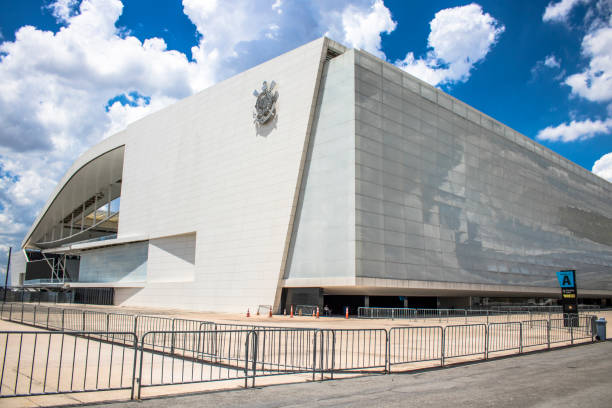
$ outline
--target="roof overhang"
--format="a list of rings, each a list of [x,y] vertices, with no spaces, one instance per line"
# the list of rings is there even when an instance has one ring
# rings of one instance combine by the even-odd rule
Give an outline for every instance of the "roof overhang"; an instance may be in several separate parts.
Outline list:
[[[98,192],[105,186],[111,185],[122,178],[123,163],[125,142],[125,134],[122,132],[105,140],[92,148],[79,157],[58,184],[44,207],[26,235],[22,243],[22,248],[37,248],[35,243],[41,240],[45,233],[90,197]]]

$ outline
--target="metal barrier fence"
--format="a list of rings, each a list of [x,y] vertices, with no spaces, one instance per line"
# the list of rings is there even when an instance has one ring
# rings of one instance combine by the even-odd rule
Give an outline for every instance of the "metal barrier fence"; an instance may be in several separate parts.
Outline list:
[[[257,336],[255,332],[247,330],[240,331],[221,331],[209,332],[187,331],[171,332],[155,331],[145,333],[141,341],[140,354],[138,399],[140,399],[142,389],[148,387],[198,383],[228,380],[239,380],[244,379],[244,384],[247,388],[248,377],[252,377],[254,382]],[[168,338],[177,335],[185,342],[179,344],[180,352],[168,345]],[[208,350],[203,345],[212,340],[213,344]],[[145,344],[152,346],[145,349]]]
[[[441,365],[443,364],[444,328],[440,326],[425,326],[423,327],[394,327],[389,330],[389,342],[388,363],[390,372],[393,365],[397,365],[415,363],[419,363],[439,360]]]
[[[430,318],[453,318],[483,316],[505,316],[509,314],[525,314],[529,313],[540,314],[562,314],[563,310],[562,306],[497,306],[497,307],[474,309],[455,309],[425,308],[397,308],[375,307],[358,307],[358,318],[407,319]],[[579,311],[593,311],[602,310],[600,306],[596,305],[579,305]]]
[[[500,310],[478,309],[423,309],[401,308],[392,308],[360,307],[358,310],[358,318],[368,319],[417,320],[425,320],[443,322],[466,323],[482,323],[487,324],[491,323],[512,322],[517,322],[525,320],[538,320],[545,319],[562,318],[563,314],[561,308],[557,311],[550,309],[546,311],[530,310],[510,310],[504,311]]]
[[[137,342],[134,333],[124,332],[39,332],[31,331],[13,332],[1,331],[0,336],[0,360],[2,365],[0,371],[0,397],[8,397],[81,392],[121,390],[130,390],[133,398],[137,350],[136,346]],[[110,342],[92,341],[90,337],[103,335],[111,340]],[[134,347],[118,345],[112,341],[116,339],[121,343],[125,342],[124,338],[129,338]]]
[[[446,365],[451,362],[489,358],[500,353],[521,353],[536,346],[548,348],[594,339],[593,317],[528,320],[440,326],[396,327],[389,329],[307,329],[228,324],[152,316],[141,316],[86,310],[67,309],[25,304],[4,304],[0,310],[1,318],[60,332],[0,332],[0,347],[2,362],[0,377],[0,396],[11,396],[127,389],[140,398],[142,388],[221,381],[243,381],[246,387],[250,378],[253,387],[257,377],[304,374],[313,378],[333,378],[336,373],[386,372],[408,369],[418,363]]]

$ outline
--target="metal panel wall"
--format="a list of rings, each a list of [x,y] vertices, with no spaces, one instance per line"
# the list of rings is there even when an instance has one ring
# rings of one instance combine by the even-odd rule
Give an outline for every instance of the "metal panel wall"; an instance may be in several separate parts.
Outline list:
[[[464,104],[388,64],[361,52],[356,52],[356,207],[357,277],[363,277],[485,284],[557,287],[554,271],[569,268],[579,270],[579,286],[584,289],[612,290],[612,185]]]

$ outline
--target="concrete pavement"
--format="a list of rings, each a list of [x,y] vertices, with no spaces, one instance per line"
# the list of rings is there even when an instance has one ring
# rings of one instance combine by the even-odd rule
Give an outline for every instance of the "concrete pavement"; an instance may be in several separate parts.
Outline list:
[[[361,377],[341,380],[273,386],[251,389],[145,400],[140,402],[111,403],[93,406],[109,408],[131,407],[148,408],[173,406],[188,407],[213,406],[217,408],[244,406],[255,407],[310,407],[314,406],[353,407],[443,407],[447,406],[464,407],[586,407],[591,408],[612,406],[612,342],[604,342],[471,364],[427,371],[387,375]]]

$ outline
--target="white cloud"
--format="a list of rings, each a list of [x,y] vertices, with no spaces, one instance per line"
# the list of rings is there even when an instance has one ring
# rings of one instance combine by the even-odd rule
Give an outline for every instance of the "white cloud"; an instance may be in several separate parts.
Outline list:
[[[596,102],[604,102],[612,100],[612,17],[609,26],[600,28],[586,35],[583,40],[582,45],[582,52],[585,57],[589,58],[589,66],[582,72],[571,75],[566,78],[564,83],[571,87],[572,94]]]
[[[611,182],[612,182],[612,152],[604,155],[594,163],[592,170],[593,173]]]
[[[386,8],[381,0],[376,0],[369,10],[363,10],[358,7],[350,5],[342,12],[342,25],[345,35],[343,39],[343,43],[348,46],[365,50],[379,57],[384,59],[386,55],[382,52],[381,45],[381,34],[384,33],[390,34],[396,27],[397,23],[392,19],[390,11]]]
[[[275,0],[274,4],[272,4],[272,10],[276,11],[278,14],[282,14],[282,0]]]
[[[183,11],[196,26],[200,37],[194,39],[191,57],[168,48],[162,38],[149,38],[142,41],[115,26],[124,6],[120,0],[57,0],[42,10],[52,14],[62,26],[56,33],[25,25],[17,30],[14,41],[0,42],[0,189],[0,245],[19,246],[24,234],[57,182],[77,156],[100,140],[122,129],[129,123],[227,77],[319,37],[327,32],[340,41],[348,37],[358,46],[373,52],[380,51],[380,34],[391,30],[390,14],[381,1],[365,0],[331,2],[323,0],[292,3],[275,0],[249,1],[183,0]],[[366,33],[345,32],[345,16],[360,16],[370,25]],[[6,256],[0,253],[0,263],[6,262]]]
[[[52,15],[56,18],[58,22],[67,22],[69,18],[75,14],[76,8],[78,4],[78,0],[56,0],[55,2],[50,4],[47,6],[51,11]]]
[[[416,58],[412,52],[408,53],[403,61],[397,61],[396,65],[410,73],[433,85],[468,81],[473,66],[483,60],[504,31],[505,27],[489,14],[484,13],[480,5],[474,3],[464,6],[445,9],[436,13],[434,18],[430,23],[431,31],[428,38],[428,45],[431,49],[424,58]]]
[[[549,54],[542,60],[537,61],[535,65],[531,69],[531,77],[530,82],[536,81],[541,77],[547,78],[551,78],[557,81],[561,79],[565,76],[565,70],[561,70],[561,60],[557,58],[554,54]],[[551,77],[551,73],[555,70],[555,75]]]
[[[559,68],[560,66],[560,61],[556,58],[554,54],[549,54],[551,55],[546,56],[544,62],[543,61],[544,66],[551,68]]]
[[[566,22],[572,9],[577,5],[581,3],[585,3],[590,0],[562,0],[556,3],[550,2],[546,8],[542,18],[543,22]]]
[[[568,142],[579,141],[589,139],[598,134],[604,134],[612,132],[612,117],[603,121],[601,120],[592,120],[588,119],[581,121],[572,120],[570,123],[564,123],[554,127],[550,126],[540,131],[536,136],[538,140],[555,142],[559,141],[564,142]]]

